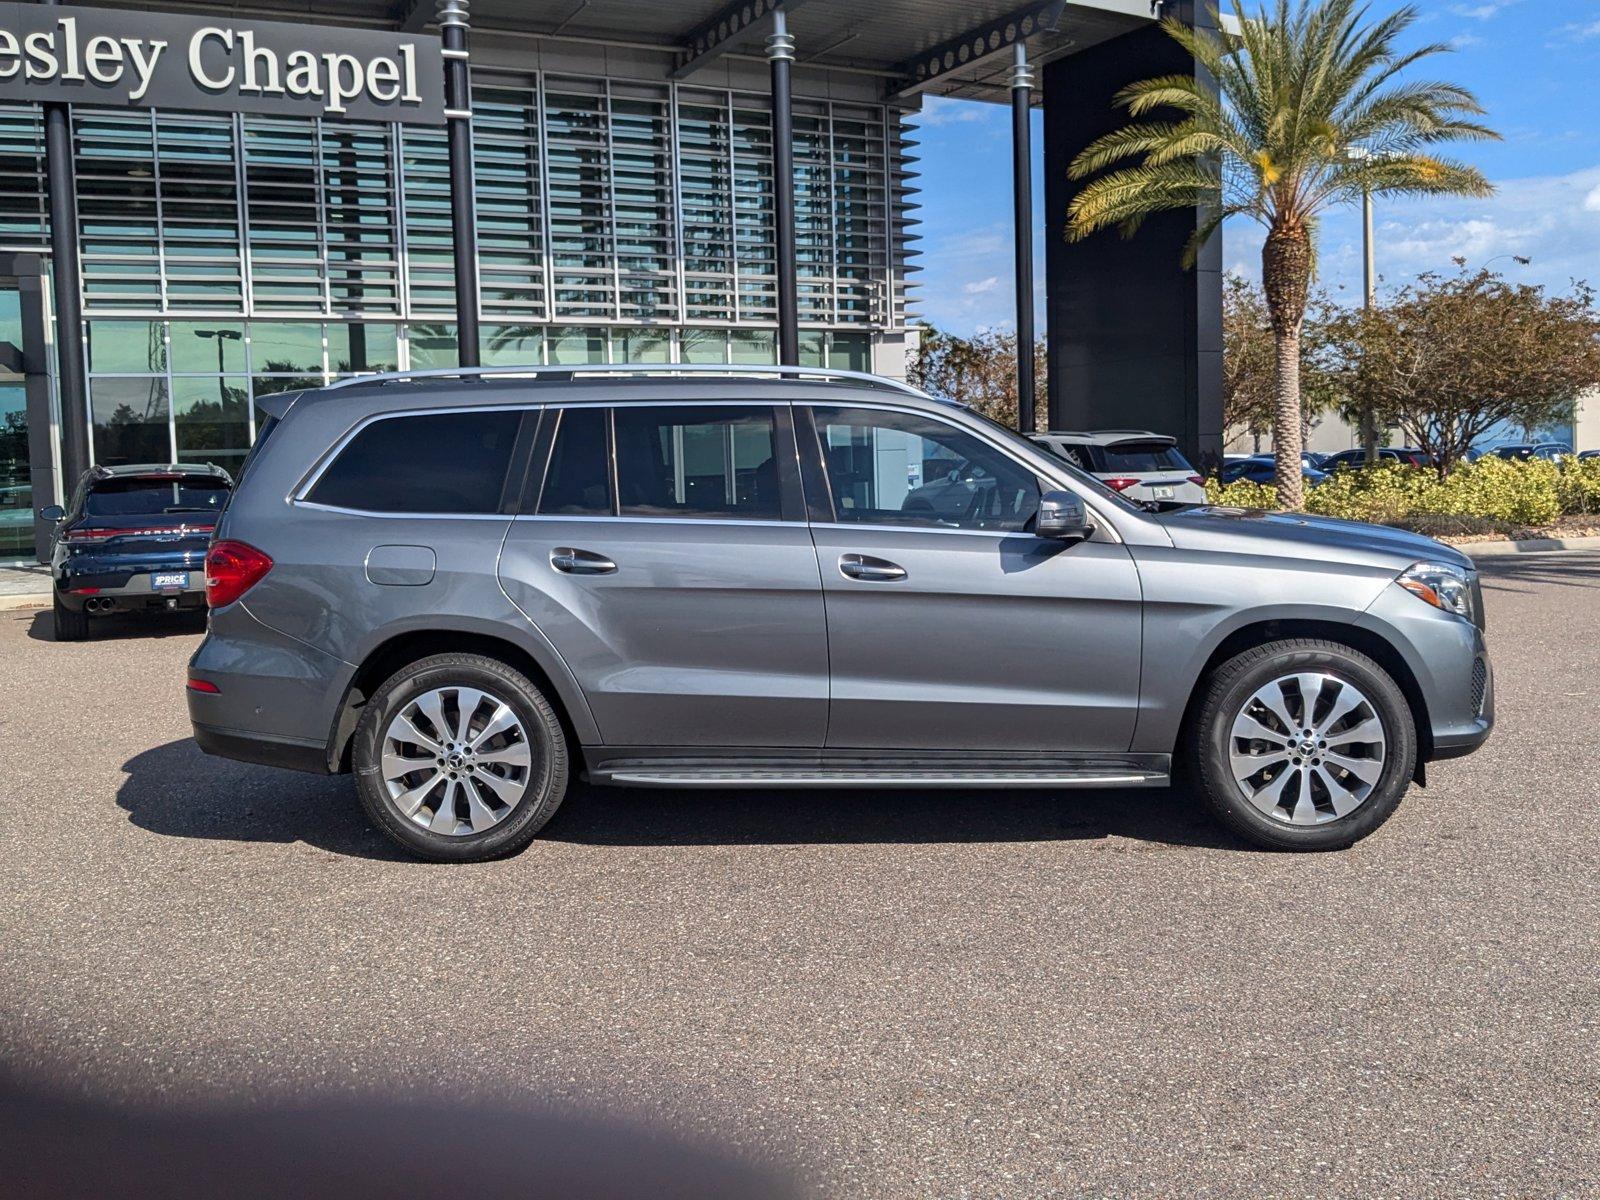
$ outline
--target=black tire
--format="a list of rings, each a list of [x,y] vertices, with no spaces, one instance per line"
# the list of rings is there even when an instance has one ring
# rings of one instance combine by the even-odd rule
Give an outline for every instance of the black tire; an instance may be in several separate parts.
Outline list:
[[[568,748],[558,716],[540,688],[520,672],[498,660],[477,654],[446,652],[407,665],[381,685],[364,709],[353,736],[352,763],[361,802],[373,824],[412,854],[439,862],[482,862],[510,855],[525,847],[554,814],[566,794],[569,773]],[[456,835],[433,832],[409,818],[392,802],[381,766],[383,736],[394,716],[416,697],[436,688],[468,687],[493,694],[511,708],[521,723],[532,759],[524,792],[502,819],[483,831]]]
[[[1185,763],[1193,788],[1223,824],[1257,845],[1280,850],[1319,851],[1344,849],[1375,831],[1394,813],[1413,779],[1418,751],[1414,718],[1405,697],[1392,677],[1374,660],[1343,644],[1315,639],[1288,639],[1251,648],[1222,664],[1203,680],[1194,717],[1186,732]],[[1234,777],[1228,746],[1235,719],[1258,689],[1283,676],[1303,672],[1321,672],[1353,685],[1364,694],[1384,728],[1385,763],[1369,794],[1352,811],[1319,824],[1292,824],[1256,808]]]
[[[53,600],[54,640],[60,642],[78,641],[85,640],[89,635],[89,617],[86,611],[71,609],[64,605],[59,596],[54,596]]]

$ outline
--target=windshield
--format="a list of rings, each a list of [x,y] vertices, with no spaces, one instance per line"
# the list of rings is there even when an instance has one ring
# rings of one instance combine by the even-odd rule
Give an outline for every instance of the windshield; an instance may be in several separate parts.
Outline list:
[[[84,514],[93,517],[147,516],[188,513],[220,513],[229,493],[228,483],[216,477],[131,477],[103,480],[93,485],[84,500]]]
[[[1002,438],[1013,448],[1020,446],[1036,453],[1044,452],[1050,459],[1055,469],[1064,471],[1078,484],[1097,499],[1102,500],[1126,512],[1143,513],[1143,508],[1105,485],[1099,480],[1058,455],[1046,451],[1016,431],[975,409],[968,407],[964,410]]]

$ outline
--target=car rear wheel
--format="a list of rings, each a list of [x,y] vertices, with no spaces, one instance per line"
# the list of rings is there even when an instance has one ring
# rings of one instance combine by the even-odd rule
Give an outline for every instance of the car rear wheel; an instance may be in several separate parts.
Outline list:
[[[1414,775],[1418,743],[1411,711],[1395,680],[1374,660],[1340,643],[1296,638],[1251,648],[1224,663],[1208,677],[1189,736],[1190,763],[1200,796],[1226,825],[1258,845],[1287,850],[1343,849],[1378,829],[1397,808]]]
[[[483,861],[508,855],[524,847],[554,814],[565,794],[568,777],[567,747],[558,716],[535,683],[505,663],[481,655],[452,653],[428,657],[402,669],[382,685],[365,708],[354,735],[353,760],[359,796],[373,824],[414,854],[437,861]]]
[[[85,640],[89,633],[89,618],[86,611],[69,609],[57,595],[53,600],[54,640],[60,642]]]

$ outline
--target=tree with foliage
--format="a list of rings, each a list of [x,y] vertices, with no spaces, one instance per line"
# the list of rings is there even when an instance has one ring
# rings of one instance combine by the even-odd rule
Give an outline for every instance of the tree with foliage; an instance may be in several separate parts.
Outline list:
[[[1275,411],[1275,359],[1270,317],[1261,288],[1238,275],[1229,275],[1224,279],[1222,381],[1224,434],[1229,440],[1241,433],[1251,437],[1257,451],[1270,433]]]
[[[1397,80],[1409,67],[1449,48],[1440,43],[1402,52],[1398,40],[1419,18],[1411,5],[1371,24],[1367,6],[1355,0],[1282,0],[1253,12],[1232,0],[1241,31],[1235,44],[1169,16],[1163,28],[1193,57],[1198,71],[1132,83],[1115,98],[1134,120],[1088,146],[1069,168],[1072,178],[1087,180],[1069,205],[1068,237],[1077,239],[1114,226],[1130,236],[1147,216],[1174,209],[1201,209],[1201,221],[1185,255],[1190,264],[1227,217],[1248,216],[1267,230],[1262,259],[1264,294],[1274,338],[1274,443],[1279,501],[1287,508],[1301,508],[1301,338],[1315,262],[1315,236],[1319,221],[1331,207],[1356,203],[1362,196],[1445,195],[1486,196],[1493,190],[1479,170],[1433,153],[1440,143],[1497,136],[1474,119],[1484,111],[1470,92],[1452,83]]]
[[[1412,444],[1432,455],[1442,478],[1474,442],[1503,421],[1530,430],[1569,418],[1579,395],[1600,382],[1600,316],[1591,287],[1577,283],[1569,296],[1551,296],[1540,286],[1509,284],[1501,275],[1483,270],[1468,274],[1459,258],[1454,276],[1426,274],[1371,311],[1350,311],[1338,321],[1331,335],[1346,390],[1355,406],[1370,406],[1380,422],[1399,427]]]
[[[1232,274],[1223,281],[1223,425],[1228,439],[1242,434],[1252,438],[1257,449],[1273,430],[1277,410],[1275,338],[1265,297],[1259,285]],[[1341,310],[1324,293],[1316,292],[1310,297],[1301,340],[1301,430],[1304,437],[1326,413],[1344,404],[1343,381],[1330,337]]]
[[[929,394],[967,405],[1010,428],[1018,428],[1017,335],[989,329],[965,338],[923,326],[918,351],[908,368],[908,381]],[[1024,431],[1045,430],[1048,419],[1044,401],[1046,360],[1043,343],[1035,342],[1036,407]]]

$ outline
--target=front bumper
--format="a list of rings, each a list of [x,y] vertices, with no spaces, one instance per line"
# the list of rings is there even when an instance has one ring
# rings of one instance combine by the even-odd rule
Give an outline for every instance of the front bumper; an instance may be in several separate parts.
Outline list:
[[[1387,586],[1362,617],[1360,623],[1375,631],[1399,651],[1413,675],[1427,719],[1427,728],[1422,731],[1427,759],[1457,758],[1471,753],[1487,742],[1495,723],[1494,673],[1482,630],[1465,620],[1437,611],[1399,587]]]

